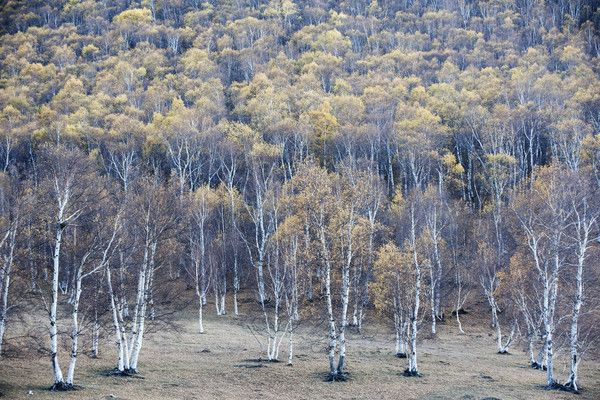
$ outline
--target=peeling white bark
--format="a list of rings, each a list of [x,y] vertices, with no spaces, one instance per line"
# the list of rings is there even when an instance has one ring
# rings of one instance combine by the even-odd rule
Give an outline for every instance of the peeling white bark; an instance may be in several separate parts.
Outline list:
[[[129,369],[128,361],[126,366],[125,359],[127,355],[126,346],[126,339],[124,333],[124,327],[120,318],[119,317],[119,311],[117,307],[117,302],[112,284],[111,274],[111,270],[108,263],[105,268],[107,285],[111,308],[115,341],[117,348],[117,371],[122,373]]]
[[[411,220],[410,243],[412,254],[414,270],[415,274],[414,299],[410,317],[410,351],[408,363],[408,373],[412,375],[419,375],[417,359],[417,343],[418,321],[418,315],[420,306],[421,288],[421,265],[418,256],[417,248],[416,223],[414,204],[411,204],[410,212]]]
[[[4,257],[2,268],[0,275],[0,292],[1,296],[0,311],[0,358],[2,355],[3,343],[6,330],[6,325],[9,308],[9,292],[11,281],[11,276],[14,259],[14,253],[16,242],[16,235],[19,218],[18,214],[7,232],[0,242],[0,249],[5,245],[6,240],[9,240],[7,253]]]
[[[578,366],[580,361],[579,352],[579,319],[584,298],[583,274],[587,253],[591,240],[592,229],[597,220],[597,215],[589,215],[589,209],[586,201],[584,199],[581,211],[574,205],[576,250],[575,249],[577,262],[575,276],[576,288],[574,297],[569,340],[570,348],[570,369],[568,378],[565,385],[577,392],[579,388],[578,375]]]
[[[63,215],[66,204],[60,204],[59,209],[55,234],[53,258],[52,281],[52,287],[51,300],[49,314],[50,326],[49,330],[50,338],[50,354],[54,377],[54,385],[59,386],[64,385],[64,380],[62,370],[59,364],[58,355],[58,340],[57,317],[57,312],[59,283],[60,261],[60,253],[62,241],[62,236],[64,227],[62,223],[63,219]]]

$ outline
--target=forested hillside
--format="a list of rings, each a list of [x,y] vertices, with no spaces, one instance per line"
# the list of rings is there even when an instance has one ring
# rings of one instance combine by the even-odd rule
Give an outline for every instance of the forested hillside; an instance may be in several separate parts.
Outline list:
[[[183,308],[194,309],[198,333],[210,332],[205,313],[255,315],[264,359],[293,362],[296,326],[314,323],[327,340],[322,367],[331,381],[348,379],[346,344],[350,332],[361,332],[364,324],[386,324],[395,334],[395,353],[406,360],[405,376],[419,377],[419,340],[453,322],[462,333],[461,315],[484,301],[491,353],[519,353],[523,364],[540,370],[540,384],[554,390],[579,391],[578,366],[597,357],[600,311],[600,8],[595,0],[371,0],[328,1],[256,0],[28,1],[8,0],[0,4],[0,353],[31,357],[32,343],[49,356],[47,384],[60,391],[77,387],[77,355],[107,353],[114,359],[115,375],[131,376],[144,369],[143,342],[149,332],[173,329],[173,316]],[[42,309],[46,319],[30,318]]]

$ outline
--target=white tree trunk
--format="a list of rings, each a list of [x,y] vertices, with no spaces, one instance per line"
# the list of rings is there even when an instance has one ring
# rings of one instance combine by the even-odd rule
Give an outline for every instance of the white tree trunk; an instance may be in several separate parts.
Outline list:
[[[577,237],[577,259],[576,282],[576,289],[573,307],[570,332],[570,367],[569,376],[565,385],[567,387],[577,391],[579,386],[578,377],[578,366],[580,361],[578,351],[579,344],[578,323],[584,296],[583,289],[583,271],[587,252],[590,240],[591,229],[596,220],[596,215],[588,219],[587,210],[587,203],[584,202],[582,212],[575,212],[576,218],[575,224]]]
[[[550,284],[547,291],[549,292],[547,296],[548,299],[547,304],[544,304],[545,308],[545,318],[544,318],[546,334],[547,382],[547,386],[550,388],[556,386],[557,382],[554,377],[554,344],[553,340],[555,327],[554,322],[554,312],[557,299],[558,285],[558,272],[560,267],[560,263],[558,254],[555,254],[554,259],[554,267],[551,276]]]
[[[569,376],[566,385],[576,391],[578,390],[578,366],[579,362],[578,353],[578,323],[582,302],[583,293],[582,282],[582,267],[578,266],[577,277],[577,286],[570,330],[570,359],[571,357]]]
[[[100,324],[98,320],[98,318],[97,311],[95,311],[93,328],[92,329],[92,356],[93,358],[97,358],[99,354],[99,344],[100,328]]]
[[[417,341],[418,319],[418,315],[420,304],[421,279],[420,274],[420,268],[417,262],[416,267],[416,281],[415,294],[414,307],[412,311],[411,320],[411,338],[409,372],[411,374],[418,374],[417,355]]]
[[[0,289],[2,294],[2,302],[0,312],[0,358],[2,354],[3,343],[3,339],[5,334],[8,305],[8,293],[10,285],[10,266],[5,265],[3,273],[4,275]]]
[[[129,344],[130,353],[129,358],[132,359],[133,353],[134,343],[136,340],[138,332],[140,315],[142,306],[143,306],[145,294],[147,267],[148,269],[149,248],[148,250],[149,245],[146,243],[144,251],[143,261],[138,274],[138,282],[136,296],[136,301],[133,312],[133,316],[131,324],[131,331],[129,340]]]
[[[437,316],[435,303],[436,293],[435,288],[436,284],[436,280],[434,277],[434,272],[433,265],[431,264],[429,265],[430,281],[430,300],[431,322],[431,332],[434,336],[436,333],[436,320]]]
[[[528,327],[527,337],[528,339],[528,349],[529,363],[531,367],[535,367],[536,366],[536,362],[534,354],[534,345],[535,331],[531,325],[531,324],[527,323]]]
[[[294,365],[293,364],[293,320],[291,317],[288,322],[289,329],[288,344],[288,360],[287,364],[290,366]]]
[[[418,315],[420,306],[421,288],[421,266],[418,257],[417,248],[416,225],[416,221],[414,213],[414,205],[411,205],[411,231],[410,240],[412,249],[413,263],[415,270],[415,286],[413,307],[411,311],[410,322],[411,322],[410,333],[410,354],[407,375],[415,376],[419,375],[417,359],[417,343],[418,321]]]
[[[494,298],[492,296],[490,301],[492,313],[492,319],[496,334],[496,338],[497,352],[501,354],[505,353],[502,344],[502,335],[500,323],[498,319],[497,306]]]
[[[345,334],[348,323],[347,319],[347,315],[349,300],[349,291],[350,287],[349,276],[349,266],[343,271],[342,282],[342,304],[340,328],[338,337],[339,347],[339,356],[337,369],[337,373],[339,376],[343,376],[345,372],[346,352],[346,341]]]
[[[0,314],[0,357],[2,353],[2,347],[3,339],[5,332],[6,323],[6,319],[4,316],[4,312],[1,316]]]
[[[4,256],[4,260],[0,284],[1,302],[0,307],[0,358],[2,355],[3,342],[6,329],[6,324],[8,309],[9,289],[10,289],[12,266],[14,258],[14,252],[16,241],[17,221],[13,225],[5,238],[10,238],[8,255]]]
[[[144,270],[143,277],[141,281],[141,298],[137,298],[140,304],[136,305],[137,321],[136,333],[132,337],[132,344],[130,360],[130,371],[137,374],[137,365],[143,342],[143,338],[145,326],[145,321],[147,313],[147,307],[153,279],[154,269],[154,260],[157,244],[156,242],[151,242],[149,250],[146,250],[149,254],[147,261],[147,265],[142,268]]]
[[[328,324],[328,347],[329,375],[330,379],[335,380],[337,376],[337,369],[335,363],[335,358],[337,343],[337,338],[335,322],[333,311],[333,305],[331,289],[331,262],[329,258],[329,254],[325,234],[324,227],[320,226],[320,239],[324,253],[325,263],[325,294],[327,310]]]
[[[339,357],[337,369],[337,374],[339,377],[343,377],[345,373],[346,355],[346,339],[345,335],[348,322],[348,314],[350,283],[350,273],[353,256],[353,235],[352,231],[354,226],[354,209],[351,207],[346,235],[345,262],[342,269],[341,304],[341,313],[339,334],[338,338],[339,346]]]
[[[56,230],[53,258],[52,285],[52,293],[49,314],[50,326],[49,330],[50,338],[50,354],[54,378],[54,383],[53,388],[62,388],[64,385],[64,380],[62,371],[59,364],[58,355],[58,340],[57,317],[58,292],[59,282],[60,260],[60,254],[63,229],[60,222],[59,221]],[[62,220],[62,208],[59,213],[58,221]]]
[[[198,313],[199,333],[202,334],[204,333],[203,318],[203,305],[202,298],[200,294],[198,294],[198,300],[199,298],[198,304],[199,302],[198,309]]]
[[[125,365],[125,359],[127,356],[127,352],[125,348],[126,344],[126,339],[124,336],[124,329],[121,324],[119,316],[119,311],[117,308],[117,303],[113,289],[111,277],[111,272],[108,263],[106,266],[106,274],[108,291],[111,307],[115,340],[117,348],[117,371],[120,373],[124,373],[130,367]]]
[[[195,268],[195,292],[198,302],[198,329],[200,334],[204,334],[203,317],[203,311],[204,303],[202,294],[201,283],[201,272],[202,264],[201,260],[196,259],[194,260]]]
[[[395,311],[394,314],[395,341],[395,355],[401,358],[405,358],[407,354],[406,331],[407,325],[401,312],[402,311]]]
[[[238,304],[238,298],[237,298],[240,282],[239,284],[238,265],[238,259],[237,250],[234,250],[234,258],[233,275],[234,273],[233,280],[233,301],[234,315],[239,315]]]
[[[72,306],[72,311],[71,315],[72,319],[71,336],[71,350],[70,361],[66,381],[66,385],[72,386],[74,382],[74,376],[78,352],[79,324],[78,315],[81,292],[82,292],[82,279],[81,266],[76,273],[76,277],[74,299]]]

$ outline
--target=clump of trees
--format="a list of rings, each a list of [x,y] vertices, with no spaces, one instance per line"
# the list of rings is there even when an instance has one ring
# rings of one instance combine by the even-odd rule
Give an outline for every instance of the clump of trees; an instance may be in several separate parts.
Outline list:
[[[196,308],[199,334],[209,329],[202,317],[211,301],[217,315],[257,312],[266,360],[277,361],[285,351],[292,365],[294,334],[303,317],[317,315],[326,319],[328,380],[346,380],[351,362],[346,345],[350,332],[383,315],[395,334],[396,354],[407,359],[406,375],[419,376],[417,360],[420,331],[436,335],[442,322],[455,317],[459,333],[464,331],[460,318],[470,298],[478,296],[487,303],[498,353],[505,354],[524,338],[531,367],[545,370],[547,387],[579,391],[578,366],[598,322],[592,310],[597,310],[600,164],[600,124],[598,11],[593,0],[412,2],[384,1],[296,2],[287,0],[244,2],[163,1],[159,2],[4,2],[1,7],[0,91],[0,352],[19,345],[9,332],[29,307],[46,312],[54,390],[74,388],[78,355],[103,353],[103,331],[114,341],[115,374],[128,375],[143,370],[143,343],[147,332],[162,328],[183,299]],[[561,382],[556,375],[556,349],[569,348],[569,375]],[[253,292],[258,309],[242,310],[237,298],[241,291]],[[69,344],[67,351],[60,345],[64,336]]]

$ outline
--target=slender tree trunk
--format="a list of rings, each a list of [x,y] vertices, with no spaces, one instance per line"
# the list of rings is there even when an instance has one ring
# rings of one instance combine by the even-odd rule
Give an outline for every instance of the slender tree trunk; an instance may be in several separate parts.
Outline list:
[[[139,322],[134,344],[132,351],[132,355],[130,359],[130,368],[133,372],[137,372],[137,365],[143,342],[143,338],[145,327],[145,321],[147,310],[148,298],[152,289],[152,285],[154,270],[154,259],[156,251],[157,243],[153,242],[150,249],[150,255],[148,269],[148,276],[145,283],[143,292],[141,309],[139,313]]]
[[[436,240],[434,249],[436,270],[434,303],[435,303],[435,315],[438,319],[443,320],[443,315],[440,309],[441,307],[441,286],[443,274],[443,269],[441,257],[439,253],[439,245],[437,240]]]
[[[55,244],[53,256],[52,287],[52,292],[49,315],[50,323],[49,333],[50,335],[50,354],[54,377],[53,389],[61,389],[65,385],[62,371],[59,364],[58,355],[58,340],[57,317],[58,292],[60,264],[60,254],[62,239],[63,228],[60,222],[57,225],[55,236]],[[60,215],[58,220],[61,220],[62,215]]]
[[[502,342],[502,335],[500,323],[498,319],[497,308],[497,306],[494,299],[491,300],[492,318],[495,329],[496,335],[497,352],[501,354],[503,354],[507,352],[503,349]]]
[[[570,357],[571,359],[569,376],[565,385],[577,392],[579,388],[578,375],[579,353],[578,355],[579,339],[578,333],[579,329],[578,323],[583,301],[583,272],[586,254],[588,248],[591,229],[596,220],[596,215],[588,220],[587,215],[587,203],[584,203],[584,208],[583,212],[576,212],[577,219],[575,223],[578,242],[577,253],[576,289],[572,314],[570,334]]]
[[[578,390],[578,366],[579,362],[578,353],[578,323],[582,302],[583,293],[582,276],[583,271],[582,264],[584,263],[579,263],[578,267],[576,283],[576,292],[570,331],[570,370],[568,379],[566,385],[576,391]]]
[[[553,344],[553,333],[549,332],[546,337],[546,353],[547,361],[546,359],[547,377],[547,387],[553,387],[556,383],[553,372],[554,351]]]
[[[417,340],[418,318],[417,320],[420,304],[420,295],[421,285],[420,268],[417,262],[416,267],[416,282],[415,295],[414,306],[411,317],[411,348],[409,370],[410,375],[418,375],[417,354]]]
[[[345,252],[346,252],[346,258],[342,273],[342,278],[341,297],[342,303],[340,328],[338,337],[339,347],[339,357],[337,369],[338,376],[343,378],[345,373],[346,355],[346,337],[345,339],[346,328],[348,324],[348,311],[350,287],[350,273],[353,256],[353,243],[352,230],[354,226],[354,211],[353,208],[350,212],[350,218],[348,222],[348,229],[346,235],[348,240]]]
[[[289,330],[288,335],[288,360],[287,364],[290,366],[294,365],[293,364],[293,318],[290,318],[288,322]]]
[[[132,335],[129,349],[130,353],[129,360],[131,372],[137,373],[137,365],[143,341],[143,337],[145,325],[145,320],[147,312],[147,308],[151,279],[150,275],[153,274],[154,263],[154,259],[156,248],[156,242],[148,242],[147,238],[144,254],[144,258],[138,283],[138,296],[135,309],[134,316],[132,323]]]
[[[414,212],[414,205],[411,205],[411,232],[410,237],[413,259],[413,263],[415,270],[415,287],[413,308],[411,309],[410,323],[411,321],[410,334],[411,332],[409,365],[407,372],[407,375],[412,376],[418,376],[419,374],[417,360],[417,341],[418,319],[418,315],[420,306],[421,288],[421,266],[418,259],[417,249],[416,222]]]
[[[547,314],[545,319],[546,339],[547,374],[547,386],[550,388],[555,387],[557,383],[554,377],[554,341],[553,343],[554,335],[554,312],[557,299],[558,285],[558,273],[560,264],[558,252],[554,257],[554,268],[552,272],[550,285],[549,286]],[[556,247],[558,249],[557,244]]]
[[[530,366],[534,367],[536,366],[536,362],[534,354],[534,346],[535,330],[531,327],[529,323],[528,324],[528,335],[527,333],[528,341],[528,350],[529,362]]]
[[[348,324],[347,317],[349,298],[349,291],[350,287],[349,280],[349,265],[343,273],[342,282],[342,304],[340,328],[338,337],[339,347],[339,357],[337,371],[338,376],[342,377],[345,373],[346,347],[346,340],[345,336],[346,328]]]
[[[406,331],[406,320],[405,322],[401,310],[394,312],[395,341],[396,342],[395,351],[396,349],[395,355],[400,358],[405,358],[407,354]],[[394,301],[397,302],[396,298]]]
[[[214,294],[215,296],[215,307],[216,315],[218,316],[222,315],[221,313],[220,300],[220,296],[218,292],[217,285],[215,284]]]
[[[546,365],[546,358],[547,354],[546,349],[546,342],[545,333],[543,336],[543,342],[538,353],[537,361],[537,365],[538,365],[537,369],[541,369],[544,370],[547,368]]]
[[[117,347],[117,372],[122,373],[126,372],[125,360],[127,353],[125,348],[126,340],[119,316],[119,311],[117,308],[117,303],[113,289],[111,277],[111,271],[108,263],[106,266],[106,275],[108,292],[111,306],[112,315],[115,338],[115,343]],[[129,369],[128,365],[126,369]]]
[[[14,260],[14,252],[16,241],[17,222],[15,221],[7,236],[10,239],[8,255],[4,259],[0,284],[1,302],[0,307],[0,357],[2,356],[3,342],[6,329],[6,325],[8,309],[9,292],[11,280],[12,265]]]
[[[2,356],[3,344],[4,336],[6,328],[6,323],[8,307],[8,295],[10,283],[11,264],[5,263],[2,282],[0,288],[2,296],[2,302],[0,312],[0,357]]]
[[[198,296],[198,317],[199,329],[199,333],[202,334],[204,333],[203,320],[203,305],[202,298],[199,292],[198,292],[197,298]]]
[[[431,284],[430,293],[430,300],[431,322],[431,332],[434,336],[436,333],[436,317],[437,319],[435,303],[436,291],[435,292],[436,281],[434,275],[433,265],[429,265],[430,279],[430,286]]]
[[[145,302],[144,298],[145,296],[145,291],[147,276],[146,278],[147,273],[149,256],[149,244],[147,239],[144,249],[144,254],[138,277],[138,281],[135,306],[133,312],[133,317],[131,323],[131,332],[128,346],[130,350],[129,358],[133,361],[133,352],[134,346],[138,333],[139,321],[142,307]]]
[[[331,290],[331,263],[329,256],[324,229],[324,227],[320,227],[320,237],[325,257],[325,295],[327,307],[328,325],[329,333],[328,350],[329,372],[329,378],[334,381],[337,377],[337,369],[335,363],[335,357],[337,342],[337,337],[333,310],[333,306]]]
[[[234,274],[233,281],[234,279],[233,286],[233,299],[234,315],[239,315],[238,304],[238,300],[237,296],[238,296],[239,287],[240,283],[239,284],[238,259],[237,250],[234,250],[234,261],[233,274]]]
[[[75,292],[71,315],[72,319],[71,340],[71,353],[66,382],[67,386],[72,386],[74,382],[74,376],[78,352],[79,324],[78,315],[81,292],[82,292],[82,278],[81,267],[79,267],[76,273]]]

